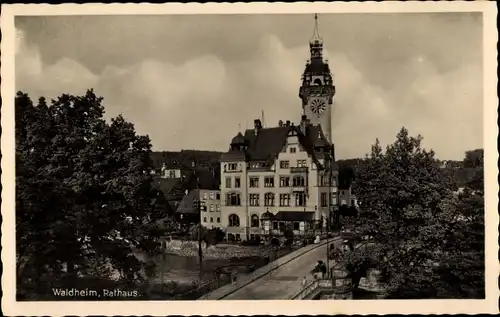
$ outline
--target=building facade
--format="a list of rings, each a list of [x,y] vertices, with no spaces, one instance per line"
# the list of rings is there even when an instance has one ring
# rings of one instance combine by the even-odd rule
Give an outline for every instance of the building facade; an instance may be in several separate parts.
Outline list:
[[[196,223],[201,222],[202,226],[210,229],[215,228],[221,228],[221,198],[219,190],[203,189],[196,189],[190,191],[185,195],[180,203],[176,212],[184,218],[189,219],[191,223]],[[201,204],[198,206],[198,201]]]
[[[310,40],[310,49],[311,59],[306,64],[299,93],[301,101],[302,119],[297,125],[288,121],[279,121],[277,127],[263,127],[260,119],[254,120],[254,127],[236,135],[231,141],[229,151],[221,155],[221,227],[226,231],[228,240],[245,240],[258,236],[284,233],[284,228],[293,229],[294,235],[300,235],[312,230],[324,230],[332,218],[332,213],[339,208],[338,167],[335,163],[335,154],[331,131],[331,109],[335,92],[335,88],[329,66],[323,58],[323,43],[317,31],[317,16],[315,16],[316,24],[314,37]]]

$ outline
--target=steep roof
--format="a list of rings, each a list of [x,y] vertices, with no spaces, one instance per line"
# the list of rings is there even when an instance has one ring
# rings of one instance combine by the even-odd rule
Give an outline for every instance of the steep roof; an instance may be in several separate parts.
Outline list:
[[[308,153],[318,163],[317,159],[324,157],[327,153],[314,150],[320,136],[323,145],[330,146],[323,133],[320,126],[315,126],[309,124],[306,129],[306,134],[302,133],[299,126],[292,126],[294,125],[266,128],[261,128],[256,136],[254,129],[245,130],[244,137],[246,144],[246,150],[230,150],[222,155],[221,160],[224,161],[238,160],[255,161],[263,161],[268,163],[268,165],[272,164],[285,145],[288,136],[291,132],[295,132],[298,138],[300,143]]]
[[[186,189],[193,190],[197,188],[202,189],[210,189],[214,190],[219,189],[219,173],[213,171],[207,168],[196,168],[195,170],[191,170],[187,173],[186,178],[184,182],[184,188]]]
[[[199,190],[195,189],[197,190],[191,190],[188,194],[184,196],[178,207],[176,211],[177,213],[190,214],[196,214],[200,213],[195,203],[196,198],[199,197]]]
[[[172,179],[164,178],[158,178],[154,180],[154,182],[153,186],[161,191],[165,194],[169,194],[171,192],[176,189],[179,189],[181,183],[181,179],[177,178],[170,178]]]
[[[294,127],[288,126],[290,127],[282,127],[262,128],[256,136],[253,129],[246,130],[244,136],[248,143],[247,152],[251,161],[265,161],[278,155],[281,151],[284,145],[289,132]]]

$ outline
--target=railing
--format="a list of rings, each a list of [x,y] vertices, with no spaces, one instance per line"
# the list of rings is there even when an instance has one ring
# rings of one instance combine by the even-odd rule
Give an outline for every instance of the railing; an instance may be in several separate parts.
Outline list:
[[[308,172],[308,167],[290,167],[290,172],[293,173],[303,173]]]
[[[310,299],[323,292],[331,294],[343,294],[347,293],[352,292],[352,287],[351,278],[346,276],[338,277],[334,276],[333,278],[329,279],[318,279],[311,282],[304,287],[299,293],[292,297],[293,301],[294,300]]]

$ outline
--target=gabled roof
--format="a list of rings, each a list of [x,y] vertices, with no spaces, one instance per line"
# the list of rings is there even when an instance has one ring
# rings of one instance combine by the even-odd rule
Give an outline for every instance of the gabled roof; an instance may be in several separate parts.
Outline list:
[[[214,190],[219,189],[219,177],[216,177],[221,173],[215,173],[211,170],[206,168],[196,168],[195,170],[191,170],[186,173],[186,177],[184,181],[184,188],[189,190],[193,190],[198,188],[201,189],[205,189],[209,190],[210,189]]]
[[[277,156],[280,153],[284,146],[289,133],[293,127],[289,126],[290,127],[282,127],[262,128],[256,136],[253,129],[246,130],[244,136],[248,143],[247,152],[251,161],[266,161]]]
[[[327,153],[321,152],[315,150],[318,144],[318,136],[322,139],[321,144],[327,146],[331,146],[324,136],[320,126],[315,126],[308,124],[305,135],[300,129],[300,126],[292,126],[294,125],[266,128],[262,128],[255,136],[255,129],[247,129],[244,134],[244,138],[246,143],[245,150],[230,150],[222,155],[221,160],[226,161],[238,160],[267,162],[268,166],[274,162],[274,160],[282,150],[286,143],[288,136],[292,133],[296,134],[300,143],[308,153],[316,162],[319,166],[318,158],[323,158]],[[235,138],[240,138],[238,134]]]
[[[178,207],[176,211],[177,213],[190,214],[197,214],[200,212],[195,204],[195,200],[199,197],[199,190],[195,189],[196,190],[191,190],[188,194],[184,196]]]
[[[168,194],[177,189],[179,189],[180,183],[181,183],[181,179],[177,178],[169,178],[171,179],[165,178],[155,178],[153,186],[161,191],[165,194]]]

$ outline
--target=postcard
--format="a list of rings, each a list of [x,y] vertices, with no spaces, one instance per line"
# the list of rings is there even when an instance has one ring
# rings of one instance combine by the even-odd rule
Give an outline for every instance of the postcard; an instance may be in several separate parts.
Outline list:
[[[497,50],[496,5],[490,2],[390,2],[146,4],[48,4],[2,5],[2,102],[1,115],[3,311],[8,315],[220,315],[413,314],[498,313],[498,251]]]

